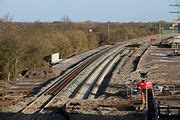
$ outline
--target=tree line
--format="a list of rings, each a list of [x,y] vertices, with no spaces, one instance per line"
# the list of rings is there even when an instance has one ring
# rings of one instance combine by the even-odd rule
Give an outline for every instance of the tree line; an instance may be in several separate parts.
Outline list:
[[[72,22],[66,17],[61,21],[57,21],[49,23],[49,22],[45,23],[41,22],[26,23],[20,22],[15,22],[0,20],[0,78],[1,80],[5,79],[9,76],[13,77],[19,74],[22,70],[26,69],[30,69],[38,67],[47,66],[47,62],[43,61],[43,57],[49,55],[53,53],[59,52],[62,59],[69,57],[76,54],[82,53],[82,52],[96,48],[105,44],[120,42],[131,39],[136,37],[154,34],[156,34],[158,30],[153,25],[152,28],[148,27],[152,25],[142,23],[110,23],[109,28],[109,33],[107,33],[107,23],[100,23],[88,21],[82,22]],[[93,31],[89,31],[90,28]]]

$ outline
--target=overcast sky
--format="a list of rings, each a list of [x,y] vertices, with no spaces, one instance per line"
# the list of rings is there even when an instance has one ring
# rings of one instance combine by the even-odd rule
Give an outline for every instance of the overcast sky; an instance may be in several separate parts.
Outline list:
[[[14,20],[15,21],[34,21],[38,20],[43,21],[54,21],[59,20],[64,16],[68,16],[74,21],[83,21],[87,20],[98,21],[117,21],[121,22],[138,21],[157,21],[161,20],[172,21],[172,19],[175,19],[176,15],[171,14],[168,12],[172,10],[172,8],[168,5],[174,0],[0,0],[0,17],[2,18],[5,14],[9,13]]]

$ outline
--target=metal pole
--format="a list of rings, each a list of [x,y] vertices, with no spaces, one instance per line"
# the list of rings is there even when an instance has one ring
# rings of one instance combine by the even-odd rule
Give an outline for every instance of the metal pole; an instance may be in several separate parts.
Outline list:
[[[176,86],[174,84],[174,91],[173,96],[176,92],[175,89],[176,91]]]
[[[168,116],[168,120],[169,120],[169,104],[167,110]]]
[[[132,91],[133,87],[132,89],[133,85],[132,83],[131,83],[130,96],[131,102],[132,100]]]
[[[107,35],[109,41],[110,39],[110,22],[108,20],[107,25]]]
[[[147,119],[148,117],[148,93],[147,86],[148,82],[146,85],[146,113],[147,111],[146,115],[147,113]]]
[[[158,105],[158,119],[160,119],[160,113],[161,115],[160,108],[160,102]]]
[[[175,37],[175,24],[173,22],[173,40]]]
[[[161,43],[162,37],[162,30],[161,29],[162,25],[163,24],[159,23],[159,38]]]

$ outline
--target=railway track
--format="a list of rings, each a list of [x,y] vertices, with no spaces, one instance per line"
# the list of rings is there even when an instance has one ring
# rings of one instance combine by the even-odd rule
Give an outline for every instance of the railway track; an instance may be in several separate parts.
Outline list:
[[[32,116],[36,116],[37,113],[41,111],[44,107],[45,106],[68,84],[84,69],[90,65],[93,62],[107,52],[113,48],[108,48],[104,50],[91,57],[83,62],[74,69],[62,77],[61,80],[60,80],[55,83],[50,87],[43,93],[32,102],[28,105],[22,110],[17,114],[14,117],[13,115],[14,119],[30,119],[35,118]],[[25,114],[30,114],[33,115],[29,118],[25,118]]]
[[[90,65],[104,54],[108,52],[112,49],[118,46],[115,46],[111,48],[108,48],[100,52],[85,60],[78,65],[72,70],[70,71],[59,79],[59,80],[52,85],[39,96],[32,102],[28,105],[15,116],[14,119],[24,119],[28,120],[35,118],[39,112],[43,111],[43,107],[44,108],[50,104],[50,103],[56,95],[62,91],[66,86],[72,82],[75,77],[79,75],[82,71]],[[83,89],[84,86],[87,86],[88,82],[92,76],[98,72],[98,75],[94,78],[97,78],[90,82],[92,83],[85,94],[86,95],[81,98],[92,98],[92,93],[94,94],[97,92],[98,88],[102,81],[105,76],[112,67],[115,62],[121,57],[127,43],[123,45],[122,46],[123,49],[116,51],[116,53],[111,55],[103,60],[104,61],[95,68],[95,69],[77,89],[75,93],[70,97],[73,98],[74,98],[78,96],[78,91]],[[26,114],[30,114],[29,118],[25,117]],[[101,65],[101,70],[99,69],[100,67]]]
[[[113,53],[104,59],[103,62],[101,62],[98,66],[97,65],[94,69],[85,79],[77,88],[74,92],[70,97],[70,98],[77,99],[85,99],[92,98],[92,94],[96,94],[97,91],[101,83],[104,79],[105,76],[109,71],[117,60],[121,58],[122,54],[128,49],[124,48],[123,48],[118,51],[114,53]]]
[[[73,79],[82,71],[92,63],[98,58],[109,50],[111,49],[108,49],[104,51],[99,54],[98,54],[92,58],[87,60],[80,65],[74,70],[72,71],[64,77],[62,82],[59,82],[54,85],[52,86],[54,87],[52,87],[46,91],[45,95],[55,95],[59,93],[66,85],[72,81],[72,79]]]
[[[101,52],[86,60],[79,65],[74,69],[61,78],[61,80],[60,80],[54,84],[48,89],[38,97],[26,107],[17,114],[16,114],[14,118],[17,119],[33,119],[39,112],[43,110],[43,108],[49,104],[57,94],[73,80],[76,76],[92,63],[104,54],[114,48],[113,46],[113,48],[109,48]],[[31,114],[32,116],[28,118],[25,118],[25,114]]]

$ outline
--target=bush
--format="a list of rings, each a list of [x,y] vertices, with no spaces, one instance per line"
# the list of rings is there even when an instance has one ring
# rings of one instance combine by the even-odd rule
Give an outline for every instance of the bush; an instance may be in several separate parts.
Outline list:
[[[155,32],[150,30],[146,27],[142,27],[138,24],[117,24],[119,23],[110,24],[110,39],[107,39],[107,23],[91,23],[90,21],[86,23],[73,23],[67,19],[63,19],[63,22],[43,23],[39,22],[31,23],[19,23],[4,21],[0,21],[0,75],[0,79],[5,79],[10,72],[12,77],[18,74],[24,69],[28,69],[45,66],[48,64],[43,61],[44,56],[50,55],[50,54],[58,52],[60,53],[60,58],[66,58],[72,55],[81,53],[88,50],[93,49],[104,44],[119,42],[130,39],[136,37],[152,34],[155,34]],[[88,30],[90,28],[94,29],[92,33],[89,33]]]

